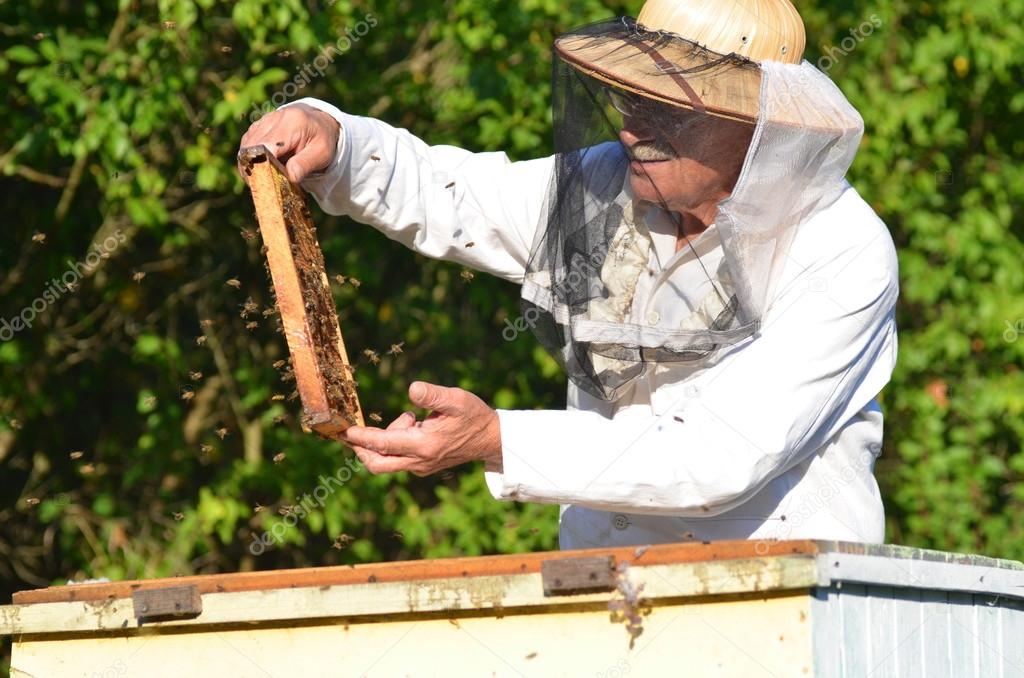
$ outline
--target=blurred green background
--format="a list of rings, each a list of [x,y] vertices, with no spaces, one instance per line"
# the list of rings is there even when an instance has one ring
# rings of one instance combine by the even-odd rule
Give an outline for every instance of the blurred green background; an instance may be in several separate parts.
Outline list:
[[[287,508],[344,465],[351,453],[299,430],[297,401],[275,400],[293,389],[272,366],[287,350],[264,311],[270,300],[251,203],[235,170],[234,154],[253,113],[280,92],[323,98],[352,113],[376,116],[426,139],[525,159],[550,153],[549,47],[553,37],[570,26],[637,11],[640,3],[590,0],[325,2],[295,0],[175,1],[9,0],[0,3],[0,192],[4,225],[0,243],[0,591],[0,604],[16,590],[87,577],[129,578],[557,548],[557,508],[493,502],[477,466],[425,479],[357,473],[319,511],[289,519]],[[834,79],[866,118],[866,136],[849,178],[892,229],[901,261],[900,362],[885,393],[886,443],[877,471],[888,510],[888,541],[1024,559],[1023,396],[1024,288],[1022,233],[1024,94],[1024,4],[987,0],[927,2],[797,2],[809,33],[806,56]],[[329,272],[360,279],[335,290],[349,352],[360,357],[360,389],[365,408],[391,418],[406,406],[405,388],[414,378],[461,386],[504,408],[564,407],[564,378],[529,335],[504,342],[505,320],[517,316],[517,287],[480,275],[467,283],[458,267],[423,259],[351,220],[324,216],[314,207]],[[344,47],[321,76],[302,69],[339,38]],[[2,324],[29,308],[33,327],[5,333]],[[268,531],[281,539],[254,556],[253,538]],[[71,291],[50,284],[76,269]],[[360,354],[367,347],[383,354],[376,367]],[[402,354],[385,355],[395,342],[405,342]]]

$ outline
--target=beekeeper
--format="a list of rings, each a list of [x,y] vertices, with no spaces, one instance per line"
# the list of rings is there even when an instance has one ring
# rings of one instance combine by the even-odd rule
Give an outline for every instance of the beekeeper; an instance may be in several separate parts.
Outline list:
[[[812,538],[881,542],[884,535],[883,506],[872,468],[881,449],[883,419],[876,397],[889,379],[896,359],[897,260],[887,228],[844,178],[863,134],[862,118],[827,77],[802,58],[805,42],[803,22],[789,0],[648,0],[637,18],[617,18],[569,32],[554,41],[553,105],[556,155],[513,163],[502,153],[473,153],[450,146],[434,146],[378,120],[347,114],[320,100],[304,99],[257,120],[241,145],[265,144],[287,162],[287,170],[330,214],[349,215],[428,257],[449,260],[522,284],[522,318],[569,375],[567,411],[496,411],[470,392],[415,381],[409,388],[411,402],[434,412],[423,421],[406,412],[385,429],[354,427],[345,436],[370,471],[430,474],[470,460],[484,460],[487,485],[496,499],[561,504],[560,545],[574,548],[698,540]]]

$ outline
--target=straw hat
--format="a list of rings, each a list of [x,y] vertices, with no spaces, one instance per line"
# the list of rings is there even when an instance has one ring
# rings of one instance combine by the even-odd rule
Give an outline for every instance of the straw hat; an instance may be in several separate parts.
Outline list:
[[[751,122],[757,120],[761,76],[758,63],[767,60],[793,64],[800,64],[805,46],[805,34],[802,20],[790,0],[647,0],[634,23],[623,23],[625,30],[602,35],[583,29],[560,36],[555,42],[556,53],[569,64],[581,72],[616,87],[667,103],[728,118]]]

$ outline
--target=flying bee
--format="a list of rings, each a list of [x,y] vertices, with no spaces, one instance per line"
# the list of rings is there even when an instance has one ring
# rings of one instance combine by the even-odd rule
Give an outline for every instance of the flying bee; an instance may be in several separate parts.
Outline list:
[[[273,316],[278,312],[276,308],[267,306],[262,312],[263,317],[267,318]]]
[[[369,156],[371,160],[380,162],[379,161],[381,160],[380,157],[371,154],[370,156]]]
[[[187,401],[191,401],[195,396],[195,391],[191,389],[182,389],[181,395],[181,399]]]
[[[37,232],[31,236],[32,241],[36,243],[41,243],[45,242],[47,236],[43,233]]]
[[[291,53],[289,50],[284,50],[282,51],[277,53],[277,56],[284,58],[290,57]]]
[[[464,246],[466,248],[471,248],[475,246],[475,242],[473,241],[469,241],[471,242],[467,242]]]
[[[230,53],[232,52],[232,48],[230,46],[224,45],[225,46],[221,46],[220,51],[225,54]]]
[[[88,463],[83,465],[79,468],[80,472],[84,475],[91,475],[95,470],[95,465]]]
[[[334,276],[335,281],[340,285],[344,285],[346,281],[346,280],[345,276],[339,274]]]
[[[293,390],[291,394],[290,393],[287,399],[289,402],[299,397],[299,394],[297,390]]]
[[[285,382],[294,381],[295,379],[295,374],[290,368],[282,373],[281,377],[281,381]]]
[[[258,321],[251,321],[247,323],[246,322],[245,328],[250,331],[254,330],[258,328]]]
[[[291,505],[284,505],[278,509],[278,513],[285,516],[295,513],[295,506]]]
[[[194,381],[201,380],[204,376],[202,372],[196,371],[189,371],[189,377]]]
[[[9,422],[10,427],[15,430],[19,430],[23,427],[21,422],[17,419],[10,419]]]
[[[146,277],[146,273],[141,271],[137,271],[132,274],[132,280],[137,283],[142,281]]]
[[[473,272],[467,269],[468,270],[464,270],[460,273],[460,277],[466,282],[469,282],[473,280],[474,276]]]
[[[394,530],[391,535],[393,538],[401,540],[404,539],[404,535],[401,531],[397,530]]]
[[[211,327],[214,323],[215,322],[211,319],[202,319],[200,322],[200,326],[203,328],[207,328]]]
[[[197,345],[202,346],[206,345],[207,338],[204,334],[203,336],[197,336],[195,340]]]
[[[82,458],[84,456],[84,452],[82,451],[71,451],[69,454],[70,459],[75,460]]]
[[[176,23],[177,22],[168,20],[169,21],[164,21],[162,25],[164,29],[169,30],[174,29],[176,25]]]
[[[223,441],[230,431],[226,427],[222,427],[215,430],[215,434]]]
[[[41,501],[37,498],[31,497],[26,499],[26,504],[30,506],[34,506],[38,505]]]
[[[250,314],[254,313],[258,310],[258,306],[252,297],[248,297],[245,301],[241,306],[240,317],[244,319],[248,317]]]
[[[287,417],[286,415],[276,415],[272,420],[275,425],[278,425],[283,423],[286,421]]]
[[[368,417],[372,422],[378,423],[382,422],[382,418],[380,414],[375,412],[370,412]]]
[[[446,481],[451,479],[455,477],[455,473],[449,470],[444,470],[440,475],[441,479]]]
[[[371,349],[364,349],[363,353],[369,360],[373,365],[379,364],[380,360],[379,354],[375,351]]]
[[[392,344],[388,353],[390,355],[396,355],[402,353],[402,348],[405,342],[404,341],[398,343]]]
[[[284,367],[287,363],[287,359],[283,359],[276,361],[272,364],[275,369],[280,369]]]
[[[213,446],[208,444],[201,444],[200,446],[200,450],[202,454],[208,454],[212,452],[213,450]]]
[[[354,540],[354,538],[346,533],[343,533],[336,538],[331,547],[340,550],[344,548]]]
[[[285,398],[285,396],[281,394],[275,394],[271,397],[271,401],[283,401]]]
[[[247,241],[252,242],[256,237],[256,233],[253,231],[248,229],[244,229],[240,231],[241,236]]]
[[[280,452],[273,457],[273,462],[276,464],[280,464],[286,457],[286,452]]]
[[[184,517],[184,513],[180,512],[174,512],[173,515],[174,520],[179,522],[183,520],[185,516]]]
[[[266,508],[257,502],[253,508],[254,512],[257,513],[261,512]]]
[[[361,281],[358,279],[354,277],[349,277],[348,280],[350,284],[357,288],[361,287]]]
[[[241,289],[241,282],[236,278],[229,278],[225,284],[232,287],[236,289]]]
[[[452,181],[445,186],[445,189],[452,188],[455,186],[455,181]]]

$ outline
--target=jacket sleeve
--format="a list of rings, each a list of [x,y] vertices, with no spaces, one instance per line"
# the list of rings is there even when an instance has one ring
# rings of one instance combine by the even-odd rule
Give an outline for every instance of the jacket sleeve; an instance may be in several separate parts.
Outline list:
[[[897,264],[892,242],[880,221],[871,214],[880,231],[866,246],[862,241],[818,257],[788,283],[767,312],[760,336],[734,349],[716,365],[671,390],[671,397],[657,390],[651,399],[666,398],[657,408],[629,406],[610,419],[589,411],[499,411],[503,453],[502,471],[484,473],[494,498],[547,503],[575,504],[599,510],[695,517],[716,515],[739,506],[777,476],[817,451],[878,394],[889,378],[895,363],[896,338],[893,308],[898,292]]]
[[[412,134],[375,119],[350,115],[320,100],[307,98],[297,101],[321,109],[337,119],[342,128],[334,162],[323,171],[306,178],[301,186],[312,194],[325,212],[347,216],[376,228],[389,237],[426,256],[451,261],[516,282],[521,282],[548,189],[553,163],[552,157],[512,163],[503,152],[474,153],[452,146],[430,146]]]

